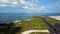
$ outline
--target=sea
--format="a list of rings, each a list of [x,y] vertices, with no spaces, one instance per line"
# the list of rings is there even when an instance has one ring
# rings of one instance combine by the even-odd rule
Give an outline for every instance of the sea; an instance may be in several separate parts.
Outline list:
[[[34,16],[59,16],[60,14],[60,13],[38,13],[40,14],[36,13],[0,13],[0,23],[10,23],[14,21],[21,20],[25,20],[34,18],[32,17]]]

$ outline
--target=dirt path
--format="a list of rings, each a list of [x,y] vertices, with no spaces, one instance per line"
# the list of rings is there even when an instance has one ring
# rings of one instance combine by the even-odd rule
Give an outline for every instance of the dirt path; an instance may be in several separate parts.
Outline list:
[[[34,32],[44,32],[49,33],[49,31],[47,30],[27,30],[29,31],[25,31],[20,34],[28,34]]]

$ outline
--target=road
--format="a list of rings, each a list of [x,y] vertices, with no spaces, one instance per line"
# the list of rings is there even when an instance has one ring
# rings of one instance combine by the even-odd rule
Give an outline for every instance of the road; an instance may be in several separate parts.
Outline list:
[[[56,27],[51,25],[50,23],[45,20],[45,18],[41,18],[41,17],[39,18],[46,24],[48,28],[50,33],[53,34],[60,34],[60,33],[59,29],[58,31]]]

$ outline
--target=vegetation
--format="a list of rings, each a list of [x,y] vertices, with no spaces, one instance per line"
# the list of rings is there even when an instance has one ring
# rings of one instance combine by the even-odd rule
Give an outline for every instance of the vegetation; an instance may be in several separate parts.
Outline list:
[[[39,16],[34,16],[32,20],[28,21],[24,21],[16,23],[11,23],[7,25],[7,30],[5,31],[1,30],[4,32],[0,32],[0,34],[20,34],[22,32],[29,30],[47,30],[48,28],[45,24],[40,18]],[[43,16],[42,18],[45,18],[47,22],[48,21],[50,24],[55,25],[58,21],[53,20],[55,19],[52,20],[51,18]],[[40,33],[35,33],[37,34],[50,34],[48,33],[44,33],[38,32]],[[34,34],[34,33],[30,33],[33,34]]]
[[[32,20],[28,21],[21,22],[21,23],[23,27],[21,30],[22,33],[23,31],[32,30],[47,30],[48,29],[44,22],[40,19],[40,17],[36,16],[34,16]],[[56,21],[55,20],[51,21],[53,20],[49,18],[48,17],[46,18],[44,17],[46,16],[41,17],[46,19],[46,20],[49,21],[50,24],[54,25],[57,24],[55,23],[59,21],[54,22]],[[17,34],[21,33],[20,32],[18,33]],[[47,20],[47,19],[47,18],[49,19]],[[41,33],[40,32],[40,34],[41,34]]]
[[[3,23],[5,24],[0,24],[0,34],[16,34],[19,30],[20,32],[21,27],[14,27],[14,23],[7,24]]]

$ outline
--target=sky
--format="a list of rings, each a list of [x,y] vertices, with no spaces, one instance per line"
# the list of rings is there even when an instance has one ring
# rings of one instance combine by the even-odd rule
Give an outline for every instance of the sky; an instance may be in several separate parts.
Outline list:
[[[60,13],[60,0],[0,0],[0,13]]]

